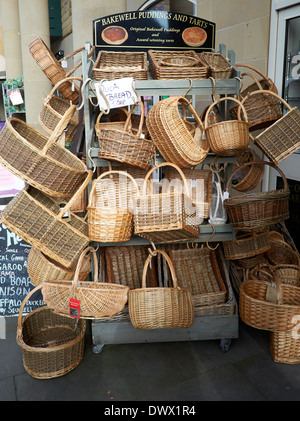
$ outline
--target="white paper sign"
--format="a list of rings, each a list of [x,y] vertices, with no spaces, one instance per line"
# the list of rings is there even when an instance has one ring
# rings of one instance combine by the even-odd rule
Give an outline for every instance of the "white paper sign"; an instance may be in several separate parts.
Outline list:
[[[17,89],[10,92],[9,91],[9,96],[10,100],[13,105],[19,105],[24,103],[23,99],[19,89]]]
[[[129,77],[121,78],[122,79],[107,80],[100,82],[94,82],[94,86],[100,109],[101,110],[107,110],[109,105],[109,109],[123,107],[128,105],[132,105],[138,102],[138,97],[134,89],[133,78]],[[101,86],[102,94],[100,91],[100,85]],[[105,95],[107,102],[103,96]]]

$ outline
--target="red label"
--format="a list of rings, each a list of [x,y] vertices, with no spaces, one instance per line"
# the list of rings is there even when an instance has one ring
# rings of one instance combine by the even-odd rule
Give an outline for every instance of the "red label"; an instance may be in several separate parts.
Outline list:
[[[69,304],[69,313],[70,317],[78,319],[80,318],[80,300],[72,299],[70,299]]]

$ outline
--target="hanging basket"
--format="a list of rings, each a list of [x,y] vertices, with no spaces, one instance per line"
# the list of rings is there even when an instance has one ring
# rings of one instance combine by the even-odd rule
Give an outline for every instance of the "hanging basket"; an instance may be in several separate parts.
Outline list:
[[[99,113],[95,126],[95,130],[98,138],[99,148],[98,157],[108,160],[130,165],[147,170],[150,168],[150,165],[155,154],[155,146],[151,141],[141,137],[144,120],[144,107],[142,103],[141,109],[140,124],[137,132],[133,133],[131,129],[131,117],[135,106],[132,106],[125,123],[121,122],[121,127],[115,127],[114,123],[108,123],[105,124],[99,123],[103,113]]]
[[[77,190],[87,176],[88,172],[85,164],[63,146],[58,143],[60,135],[67,126],[75,111],[76,107],[74,104],[66,112],[56,128],[49,137],[40,132],[21,120],[14,118],[8,119],[0,133],[0,163],[15,175],[27,183],[50,196],[64,198],[71,197]]]
[[[129,241],[131,237],[133,229],[133,219],[132,210],[129,206],[129,198],[133,192],[132,188],[128,183],[127,178],[132,182],[135,190],[134,194],[138,193],[138,186],[135,180],[129,173],[122,171],[114,171],[110,170],[100,175],[93,183],[89,198],[89,202],[87,208],[88,232],[90,241],[105,242],[122,242]],[[114,178],[103,179],[111,176],[116,175],[126,177],[122,180]]]
[[[52,52],[41,38],[37,37],[28,44],[29,51],[36,62],[44,73],[54,86],[59,82],[67,78],[72,74],[81,66],[82,62],[80,60],[68,73],[62,66],[62,62],[74,56],[84,50],[84,47],[78,49],[59,60],[58,61]],[[69,80],[67,80],[58,86],[58,90],[63,97],[74,104],[78,104],[79,94],[79,88],[77,84]],[[89,58],[94,54],[94,48],[93,45],[88,55]]]
[[[270,244],[268,235],[268,231],[264,230],[266,231],[258,232],[254,231],[237,233],[236,236],[235,241],[229,241],[223,242],[223,244],[225,259],[228,260],[246,259],[255,256],[260,255],[266,252],[270,249]]]
[[[262,180],[264,176],[264,167],[260,159],[256,153],[250,148],[248,148],[238,156],[236,164],[233,165],[233,170],[237,170],[235,177],[232,181],[232,188],[237,191],[242,192],[246,192],[252,190],[257,187]],[[253,162],[253,165],[248,167],[244,167],[243,171],[240,170],[240,167],[244,165],[247,162]]]
[[[164,243],[169,242],[182,241],[194,238],[198,238],[199,233],[196,221],[196,210],[192,203],[189,186],[185,177],[182,171],[177,165],[170,163],[161,163],[150,170],[147,174],[144,180],[142,192],[137,195],[134,203],[134,233],[151,241]],[[184,189],[180,192],[179,190],[156,194],[152,192],[153,183],[150,183],[151,190],[150,195],[147,191],[148,181],[154,170],[163,166],[173,166],[178,172],[183,181]]]
[[[210,148],[216,155],[223,156],[233,156],[238,155],[244,151],[248,147],[249,141],[249,124],[246,111],[241,102],[235,98],[229,97],[223,97],[213,102],[208,109],[205,118],[204,124],[205,132]],[[243,112],[244,120],[241,119],[224,121],[209,125],[208,122],[208,117],[214,106],[223,101],[233,101],[239,104]]]
[[[146,118],[147,127],[153,142],[166,161],[176,164],[181,168],[190,168],[195,166],[202,162],[206,157],[209,151],[209,146],[207,141],[201,139],[203,129],[203,125],[198,115],[190,103],[185,97],[176,96],[164,99],[156,103],[149,111]],[[185,120],[181,116],[179,109],[180,104],[182,108],[187,107],[196,121],[196,126],[200,134],[199,138],[193,135],[185,123]]]
[[[294,326],[292,321],[294,316],[300,315],[300,289],[294,286],[281,284],[276,274],[272,273],[271,278],[272,282],[255,279],[250,279],[243,282],[240,287],[239,305],[239,309],[241,320],[250,326],[259,329],[273,331],[284,331],[291,330]]]
[[[64,79],[56,84],[53,88],[49,94],[43,101],[43,107],[39,116],[39,121],[42,127],[47,133],[51,134],[55,129],[66,112],[71,106],[72,104],[67,100],[58,96],[54,95],[55,92],[61,84],[67,81],[77,80],[82,82],[82,78],[76,77],[70,77]],[[79,113],[76,109],[73,116],[70,120],[65,133],[66,142],[70,142],[72,141],[79,123]]]
[[[88,234],[88,227],[86,222],[71,212],[68,218],[66,217],[72,204],[81,193],[87,186],[93,174],[91,170],[88,176],[80,188],[69,202],[63,204],[62,209],[59,202],[53,199],[34,188],[27,186],[16,195],[5,207],[0,215],[0,221],[9,229],[25,241],[58,263],[69,269],[79,257],[81,252],[87,245],[89,241]]]
[[[209,75],[213,77],[215,79],[227,79],[231,77],[233,71],[233,67],[230,63],[224,56],[219,53],[206,52],[202,52],[200,55],[201,59],[209,66]]]
[[[76,270],[76,265],[73,267],[68,269],[51,259],[41,252],[33,247],[31,247],[28,257],[27,266],[27,271],[31,281],[33,285],[37,286],[41,284],[48,279],[54,280],[59,279],[69,280],[73,278]],[[91,271],[90,257],[86,257],[83,263],[81,268],[80,279],[85,280]]]
[[[265,228],[267,226],[271,225],[289,218],[289,187],[285,176],[281,169],[273,164],[268,162],[262,161],[263,165],[268,165],[277,170],[281,176],[284,182],[284,187],[283,189],[254,193],[243,193],[238,196],[225,199],[223,203],[226,210],[235,230],[244,230],[249,231],[255,229]],[[227,181],[226,188],[226,192],[229,192],[229,184],[237,169],[231,173],[231,174]],[[241,169],[255,164],[250,162],[244,164]]]
[[[59,314],[72,316],[72,311],[69,307],[70,300],[79,300],[79,313],[74,315],[75,317],[89,319],[100,319],[112,317],[122,310],[126,304],[129,287],[122,285],[108,283],[98,282],[98,266],[96,252],[93,247],[87,247],[82,253],[79,259],[73,280],[46,280],[43,284],[42,290],[45,303],[53,310]],[[82,282],[79,276],[84,257],[90,252],[93,256],[94,268],[93,266],[94,280]]]
[[[250,134],[250,137],[253,142],[268,158],[272,162],[276,165],[298,150],[300,147],[300,110],[296,107],[292,108],[286,101],[275,93],[271,92],[267,92],[264,94],[275,98],[283,103],[288,110],[286,114],[285,114],[269,127],[255,137]],[[258,92],[254,92],[246,96],[242,102],[243,103],[249,99],[257,96]]]
[[[184,328],[188,328],[194,323],[194,311],[190,289],[178,287],[176,274],[171,260],[166,252],[159,250],[153,250],[146,260],[143,271],[142,282],[142,287],[137,289],[130,290],[128,294],[128,303],[130,320],[133,326],[138,329]],[[162,254],[166,260],[170,269],[172,285],[171,287],[146,287],[146,275],[152,256],[156,256],[158,253]]]
[[[24,307],[29,298],[38,290],[41,289],[42,285],[36,287],[26,296],[21,305],[18,318],[17,339],[17,343],[20,347],[22,351],[22,358],[24,367],[30,376],[37,379],[49,379],[63,376],[78,366],[82,360],[84,355],[84,345],[86,326],[85,320],[77,320],[59,315],[55,314],[46,306],[37,309],[28,314],[22,319],[22,315]]]

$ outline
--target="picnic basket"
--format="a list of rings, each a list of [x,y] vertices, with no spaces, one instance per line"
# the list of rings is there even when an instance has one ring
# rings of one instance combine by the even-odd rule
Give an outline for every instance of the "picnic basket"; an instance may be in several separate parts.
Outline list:
[[[72,318],[72,311],[69,307],[70,299],[79,300],[80,304],[79,311],[75,316],[81,319],[99,319],[112,317],[122,310],[127,301],[127,296],[129,287],[122,285],[98,281],[98,265],[96,252],[93,247],[87,247],[82,253],[78,261],[75,274],[72,280],[45,280],[42,289],[44,300],[49,307],[57,313],[63,315],[70,315]],[[84,257],[90,252],[93,257],[93,281],[80,282],[79,275]]]
[[[185,97],[175,96],[158,101],[149,111],[146,117],[146,123],[151,139],[165,160],[173,163],[177,165],[181,168],[190,168],[195,166],[202,162],[206,157],[209,151],[209,146],[207,141],[201,139],[203,130],[203,125],[196,111]],[[191,133],[180,113],[179,106],[188,108],[196,121],[196,126],[200,134],[199,139]]]
[[[55,280],[56,279],[62,279],[69,280],[73,278],[76,270],[76,264],[71,268],[65,268],[60,264],[51,259],[43,253],[33,247],[31,247],[28,257],[27,264],[27,271],[31,281],[33,285],[37,286],[42,283],[47,279]],[[90,257],[86,257],[81,267],[80,279],[85,280],[91,271]]]
[[[26,303],[32,295],[42,287],[41,284],[30,291],[23,301],[20,307],[18,318],[17,336],[16,340],[22,351],[22,358],[24,367],[28,374],[34,378],[39,379],[50,379],[65,375],[79,365],[83,358],[84,352],[86,324],[86,320],[76,320],[69,317],[58,315],[53,312],[46,306],[38,308],[22,318],[23,310]]]
[[[94,80],[99,81],[106,79],[108,80],[129,77],[139,80],[144,80],[148,79],[147,52],[126,52],[106,51],[102,50],[99,51],[94,65],[92,71]]]
[[[78,158],[63,146],[59,144],[59,136],[60,136],[75,112],[76,106],[72,105],[65,113],[56,128],[49,137],[45,135],[25,122],[16,118],[8,119],[0,133],[0,163],[15,175],[27,183],[48,195],[54,197],[67,198],[73,195],[87,177],[88,171],[85,164]]]
[[[261,160],[253,149],[248,148],[236,157],[236,164],[233,164],[233,170],[237,169],[235,176],[232,180],[232,188],[237,191],[242,192],[246,192],[251,190],[258,186],[262,180],[264,176],[264,165],[260,163]],[[253,166],[244,167],[242,171],[240,169],[243,164],[247,162],[254,162]]]
[[[264,94],[277,99],[283,103],[287,109],[286,113],[263,131],[254,137],[251,133],[250,137],[253,142],[268,158],[272,162],[277,165],[300,148],[300,138],[299,134],[300,130],[300,111],[296,106],[292,108],[285,100],[273,92],[267,92]],[[248,98],[257,96],[258,91],[246,95],[242,102],[243,104]]]
[[[82,62],[80,60],[68,73],[62,66],[62,62],[69,59],[84,50],[84,47],[78,49],[59,60],[57,60],[55,56],[45,43],[39,36],[30,42],[28,46],[30,53],[43,72],[54,86],[60,81],[67,78],[72,74],[81,66]],[[79,86],[71,80],[66,80],[58,86],[58,90],[64,98],[70,101],[74,104],[78,104],[79,94]],[[89,51],[88,57],[92,56],[94,52],[94,46],[92,46],[90,53]]]
[[[231,97],[223,97],[213,102],[208,109],[205,117],[204,124],[205,132],[211,151],[220,156],[233,156],[238,155],[244,151],[248,147],[249,141],[249,124],[246,110],[242,103],[238,99]],[[243,112],[244,120],[239,117],[235,120],[231,120],[223,121],[212,124],[208,124],[208,117],[214,106],[223,101],[233,101],[239,104]]]
[[[39,121],[42,127],[47,133],[51,134],[55,129],[59,123],[66,111],[70,108],[72,104],[67,100],[54,94],[58,87],[67,80],[77,80],[82,82],[82,78],[76,77],[70,77],[64,79],[60,81],[55,85],[47,96],[43,101],[43,106],[39,116]],[[65,137],[67,143],[72,141],[79,123],[79,114],[78,110],[75,110],[74,114],[69,122],[65,133]]]
[[[85,221],[69,211],[72,204],[86,187],[91,179],[93,172],[89,171],[88,176],[76,193],[67,203],[63,203],[61,209],[60,202],[44,194],[40,191],[28,185],[23,189],[5,206],[0,215],[0,220],[6,227],[32,246],[66,268],[70,268],[79,257],[81,252],[87,245],[89,241],[88,234],[88,227]],[[64,216],[69,212],[69,217]]]
[[[182,171],[177,165],[167,162],[163,162],[153,167],[147,174],[144,180],[142,191],[136,195],[134,203],[134,233],[151,241],[156,242],[170,242],[187,240],[193,238],[198,238],[198,227],[196,224],[196,210],[192,203],[189,186],[185,177]],[[150,182],[150,194],[147,190],[148,182],[153,171],[164,166],[173,166],[178,172],[183,181],[184,188],[166,192],[159,193],[153,192],[153,182]]]
[[[209,76],[213,77],[215,79],[227,79],[231,77],[233,71],[233,67],[230,63],[223,55],[219,53],[209,52],[201,52],[200,57],[204,63],[206,63],[209,67]]]
[[[167,253],[161,250],[153,250],[146,259],[143,270],[142,281],[142,288],[132,289],[128,292],[128,304],[130,321],[135,328],[140,329],[182,328],[188,328],[193,324],[194,318],[194,311],[190,289],[184,288],[180,288],[178,285],[176,274],[171,260]],[[172,287],[146,287],[146,275],[151,258],[159,253],[166,259],[170,270]]]
[[[140,122],[137,132],[133,132],[131,129],[131,116],[135,107],[132,106],[125,123],[121,122],[121,127],[115,127],[113,123],[100,123],[102,112],[98,115],[95,126],[95,130],[98,138],[99,148],[98,157],[108,160],[130,165],[147,170],[149,169],[155,153],[155,145],[149,140],[141,137],[144,121],[144,107],[142,104],[141,109]]]
[[[134,178],[128,172],[122,171],[116,171],[110,170],[101,174],[97,179],[93,181],[92,187],[89,196],[89,200],[87,208],[87,220],[89,237],[90,241],[105,242],[123,242],[128,241],[131,237],[133,229],[133,216],[129,201],[131,194],[137,194],[139,188]],[[133,192],[132,187],[128,183],[127,178],[130,180],[135,191]],[[120,179],[109,177],[116,174]]]
[[[263,165],[267,165],[277,170],[281,176],[284,182],[284,187],[281,189],[255,193],[242,193],[235,197],[229,197],[224,200],[223,204],[232,223],[235,230],[248,231],[254,229],[260,229],[284,220],[289,218],[289,187],[285,176],[281,169],[270,162],[262,161]],[[237,170],[233,170],[226,183],[226,192],[229,193],[229,183]],[[247,162],[240,168],[243,169],[247,166],[254,165],[254,162]]]

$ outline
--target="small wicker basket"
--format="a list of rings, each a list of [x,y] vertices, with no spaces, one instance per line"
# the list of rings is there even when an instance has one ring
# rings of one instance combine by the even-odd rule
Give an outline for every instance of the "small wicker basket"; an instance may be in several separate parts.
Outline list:
[[[233,170],[238,170],[235,174],[235,179],[232,180],[232,188],[237,191],[242,192],[246,192],[252,190],[257,187],[262,180],[264,176],[265,171],[264,166],[261,162],[261,160],[252,148],[248,148],[243,152],[237,156],[236,164],[233,165]],[[243,171],[240,170],[241,166],[247,162],[255,162],[252,166],[244,168]]]
[[[209,66],[209,76],[213,77],[215,79],[227,79],[231,77],[233,71],[233,67],[230,63],[224,56],[219,53],[206,52],[202,52],[200,55],[201,59]]]

